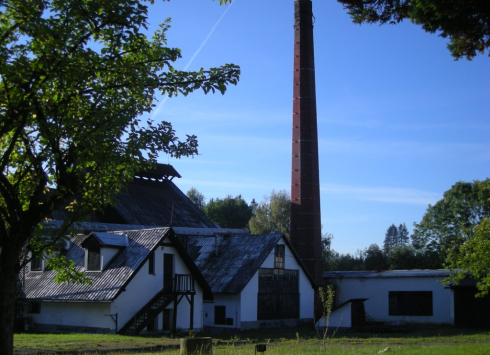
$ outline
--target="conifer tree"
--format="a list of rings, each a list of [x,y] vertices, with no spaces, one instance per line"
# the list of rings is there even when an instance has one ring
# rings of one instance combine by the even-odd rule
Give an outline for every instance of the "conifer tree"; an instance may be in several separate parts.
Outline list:
[[[384,241],[383,246],[384,253],[387,255],[388,254],[396,247],[397,240],[398,234],[398,230],[397,228],[393,223],[387,230]]]

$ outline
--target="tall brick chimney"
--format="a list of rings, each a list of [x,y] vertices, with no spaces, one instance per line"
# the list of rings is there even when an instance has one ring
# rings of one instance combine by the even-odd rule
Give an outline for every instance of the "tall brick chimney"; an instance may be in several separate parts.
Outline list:
[[[293,246],[317,283],[322,285],[321,227],[320,206],[319,173],[315,78],[314,54],[312,0],[296,0],[294,4],[295,8],[294,63],[293,118],[292,151],[291,200],[291,231],[290,238]]]

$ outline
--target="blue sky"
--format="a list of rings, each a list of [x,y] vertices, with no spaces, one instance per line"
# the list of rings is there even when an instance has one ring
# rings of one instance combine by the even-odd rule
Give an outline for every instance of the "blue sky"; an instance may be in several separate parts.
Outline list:
[[[354,25],[341,5],[333,0],[313,0],[319,143],[322,222],[324,231],[334,234],[333,249],[344,253],[366,248],[373,243],[382,244],[386,230],[392,224],[405,223],[411,232],[414,223],[421,220],[428,204],[435,204],[455,182],[489,178],[490,148],[489,138],[490,58],[486,54],[469,61],[454,61],[446,47],[447,41],[408,22],[394,26]],[[194,133],[199,139],[199,155],[192,158],[174,159],[163,155],[159,161],[172,164],[182,176],[176,183],[185,192],[194,186],[208,198],[241,194],[249,204],[253,197],[259,202],[273,190],[290,190],[294,0],[234,0],[231,6],[220,6],[217,0],[172,0],[168,2],[157,1],[149,10],[152,28],[169,16],[173,20],[167,35],[169,46],[182,49],[183,58],[174,64],[177,69],[195,70],[233,63],[241,66],[242,72],[239,85],[230,87],[225,95],[196,93],[160,101],[152,119],[170,121],[180,137]]]

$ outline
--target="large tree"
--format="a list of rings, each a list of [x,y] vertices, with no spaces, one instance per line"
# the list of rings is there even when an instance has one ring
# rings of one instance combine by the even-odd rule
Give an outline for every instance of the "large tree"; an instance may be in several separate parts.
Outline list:
[[[186,196],[203,212],[206,204],[206,199],[204,195],[194,187],[192,187],[187,191]]]
[[[385,254],[389,254],[396,246],[397,245],[398,231],[397,227],[393,224],[386,230],[385,236],[383,244],[383,250]]]
[[[405,223],[398,225],[397,236],[397,245],[398,247],[402,247],[408,245],[410,241],[409,232],[405,224]]]
[[[113,197],[138,170],[146,168],[155,162],[160,151],[177,157],[197,154],[197,139],[189,134],[185,140],[179,140],[169,122],[142,122],[154,106],[153,102],[157,93],[170,95],[187,94],[200,88],[206,92],[224,92],[228,84],[238,82],[239,68],[233,65],[194,72],[176,71],[171,64],[180,57],[180,50],[166,46],[165,34],[169,24],[165,21],[151,39],[146,36],[148,8],[144,0],[32,0],[5,0],[0,2],[0,283],[0,354],[12,355],[16,280],[20,270],[31,258],[51,252],[72,221],[111,202]],[[63,206],[68,201],[72,202],[67,206],[73,216],[55,236],[42,231],[43,222],[55,210]],[[64,267],[70,263],[57,260],[52,266]]]
[[[405,20],[409,20],[416,24],[421,25],[424,30],[431,33],[437,33],[442,37],[449,38],[448,48],[454,58],[459,59],[463,57],[471,59],[479,53],[483,53],[489,49],[490,45],[490,2],[486,0],[338,0],[347,9],[354,22],[360,24],[364,23],[395,24]]]
[[[228,195],[224,198],[211,198],[204,208],[204,212],[211,221],[223,228],[246,228],[253,213],[252,208],[240,195],[233,197]]]
[[[433,261],[440,267],[446,258],[448,251],[458,247],[468,240],[474,235],[476,226],[485,218],[490,218],[490,178],[482,181],[464,182],[458,182],[445,192],[443,198],[434,205],[430,205],[425,213],[421,222],[414,224],[414,232],[412,236],[412,244],[418,251],[432,256]]]
[[[447,281],[449,283],[457,283],[467,277],[476,279],[479,292],[476,296],[484,296],[490,292],[490,218],[485,218],[476,226],[474,234],[460,246],[453,248],[448,254],[446,262],[448,267],[456,271]]]
[[[375,270],[380,271],[385,269],[385,265],[386,261],[382,251],[377,244],[372,244],[363,251],[364,263],[364,270]]]
[[[254,214],[249,223],[249,228],[252,234],[273,233],[284,233],[288,238],[290,231],[290,214],[291,202],[289,193],[284,190],[277,191],[273,190],[269,196],[264,198],[254,209]]]

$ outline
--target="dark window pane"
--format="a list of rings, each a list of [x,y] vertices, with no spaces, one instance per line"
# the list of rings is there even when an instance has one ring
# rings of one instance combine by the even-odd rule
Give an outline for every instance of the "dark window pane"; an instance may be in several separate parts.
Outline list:
[[[275,249],[274,268],[283,269],[284,269],[285,265],[285,246],[283,245],[276,245]]]
[[[155,274],[155,265],[154,260],[155,255],[154,252],[151,252],[149,255],[148,263],[149,267],[148,272],[150,274]]]
[[[432,291],[389,291],[389,315],[396,316],[433,316],[433,300]]]
[[[41,312],[41,303],[29,303],[27,304],[26,313],[31,314],[40,314]]]
[[[259,282],[258,305],[257,315],[258,320],[275,319],[284,319],[299,318],[299,270],[271,269],[259,269]]]
[[[100,270],[100,249],[98,248],[89,248],[88,251],[87,266],[87,270],[92,271],[96,271]]]
[[[215,306],[215,324],[218,325],[226,325],[226,307],[224,306]]]
[[[31,271],[41,271],[42,269],[42,258],[38,256],[31,258]]]

